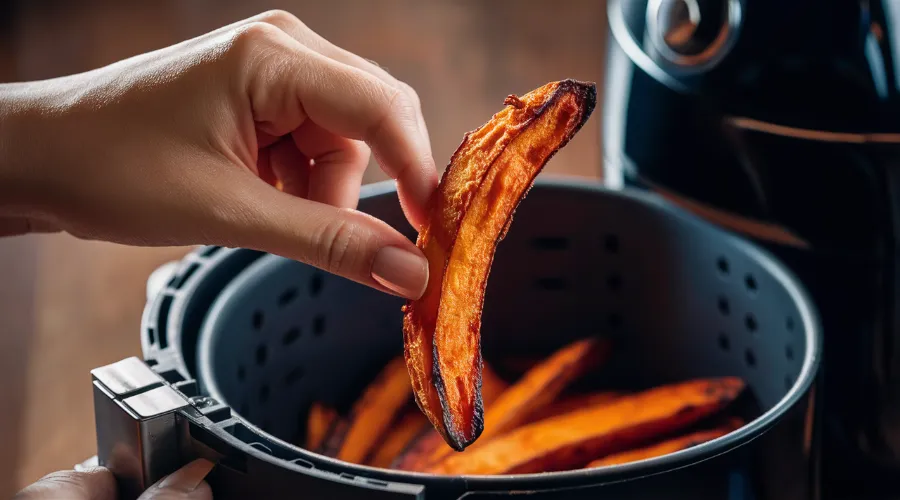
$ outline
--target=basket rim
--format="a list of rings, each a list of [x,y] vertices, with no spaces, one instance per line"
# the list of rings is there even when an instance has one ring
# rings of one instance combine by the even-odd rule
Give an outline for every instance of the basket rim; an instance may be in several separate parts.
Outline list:
[[[718,232],[760,263],[784,288],[799,310],[799,325],[806,342],[801,369],[791,389],[774,405],[736,431],[689,448],[661,456],[623,464],[595,468],[543,473],[499,475],[444,475],[396,470],[346,462],[315,453],[285,441],[261,429],[235,411],[234,415],[250,429],[277,443],[325,465],[365,477],[376,476],[393,482],[418,484],[464,480],[468,487],[479,490],[492,488],[515,489],[554,489],[582,486],[588,478],[592,484],[608,484],[662,473],[697,464],[745,445],[763,434],[774,425],[810,391],[820,371],[823,340],[818,313],[810,296],[794,273],[769,252],[755,244],[723,229],[667,201],[657,194],[630,188],[613,189],[584,177],[546,174],[534,181],[534,189],[561,189],[625,197],[666,212],[689,224],[704,226]],[[224,404],[228,404],[211,373],[209,319],[217,317],[223,308],[224,298],[231,296],[230,290],[238,289],[264,269],[282,263],[285,258],[271,254],[266,254],[242,270],[224,287],[210,306],[198,336],[198,360],[196,377],[210,396]],[[362,186],[360,200],[392,195],[397,192],[395,181],[388,180]],[[304,471],[301,467],[255,449],[246,450],[257,458]]]

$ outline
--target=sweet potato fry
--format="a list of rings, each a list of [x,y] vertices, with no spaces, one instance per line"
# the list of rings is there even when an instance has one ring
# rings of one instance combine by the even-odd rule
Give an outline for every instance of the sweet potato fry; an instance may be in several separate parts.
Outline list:
[[[603,404],[612,402],[623,396],[619,393],[611,391],[601,391],[597,392],[578,394],[574,394],[562,397],[555,401],[534,411],[522,424],[531,423],[565,414],[580,409],[590,407],[597,407]]]
[[[412,390],[403,357],[399,356],[389,362],[377,377],[366,389],[363,395],[355,403],[350,415],[350,423],[337,455],[338,459],[355,463],[359,463],[365,459],[372,448],[387,429],[396,416],[410,399]]]
[[[741,427],[744,423],[741,419],[731,418],[723,425],[710,429],[701,430],[682,436],[677,437],[648,446],[623,452],[612,454],[600,459],[592,461],[586,468],[599,467],[627,463],[661,456],[689,448],[727,434]]]
[[[336,421],[332,424],[317,450],[311,450],[323,455],[331,457],[336,457],[345,440],[351,424],[351,420],[346,415],[339,415]]]
[[[481,365],[480,323],[486,283],[496,247],[509,228],[514,211],[547,161],[577,133],[593,111],[596,99],[596,85],[570,80],[547,84],[521,97],[509,96],[505,101],[506,107],[479,129],[468,133],[452,157],[431,202],[429,220],[420,231],[417,242],[428,260],[430,277],[424,295],[418,300],[408,302],[403,309],[404,352],[417,404],[452,449],[462,450],[477,439],[483,430],[483,404],[481,390]]]
[[[423,413],[416,407],[412,406],[401,415],[367,461],[368,465],[384,468],[390,467],[393,461],[408,447],[409,443],[429,427],[429,422]]]
[[[463,454],[470,453],[491,438],[502,434],[520,425],[535,411],[550,404],[570,383],[596,368],[608,357],[610,346],[608,339],[592,338],[584,338],[571,343],[559,349],[530,370],[507,390],[501,394],[493,404],[485,410],[484,429],[478,442],[472,444]],[[428,459],[428,464],[437,463],[455,451],[444,445],[436,449]]]
[[[312,451],[318,450],[324,441],[330,430],[336,422],[338,418],[338,414],[336,410],[322,403],[316,402],[311,405],[307,419],[307,428],[305,448]]]
[[[592,408],[586,408],[521,427],[506,434],[494,438],[468,453],[450,456],[440,463],[430,468],[428,472],[444,474],[513,474],[557,471],[580,467],[594,458],[620,452],[654,437],[686,427],[719,410],[734,400],[744,388],[743,380],[731,377],[714,379],[694,380],[652,389]]]
[[[415,437],[399,457],[392,463],[391,467],[396,469],[410,471],[421,471],[426,467],[429,458],[436,450],[441,449],[451,450],[442,437],[434,428],[430,428]],[[482,392],[484,405],[489,408],[509,387],[506,381],[499,377],[489,364],[484,362],[482,376]]]

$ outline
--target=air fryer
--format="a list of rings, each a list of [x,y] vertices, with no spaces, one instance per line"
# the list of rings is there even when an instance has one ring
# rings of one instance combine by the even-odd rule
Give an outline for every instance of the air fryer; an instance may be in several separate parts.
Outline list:
[[[799,276],[821,312],[824,336],[823,493],[863,497],[869,492],[898,494],[895,478],[900,469],[900,378],[897,244],[900,147],[900,66],[897,57],[900,46],[900,3],[893,0],[608,0],[608,22],[610,28],[603,123],[604,183],[613,188],[631,187],[649,190],[688,210],[773,252]]]

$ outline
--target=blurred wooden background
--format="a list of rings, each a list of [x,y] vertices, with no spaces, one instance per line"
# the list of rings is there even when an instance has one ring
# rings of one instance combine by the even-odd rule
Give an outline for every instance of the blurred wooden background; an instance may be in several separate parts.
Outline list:
[[[507,93],[522,93],[551,80],[570,77],[602,83],[606,43],[605,2],[594,0],[545,1],[541,0],[286,0],[265,2],[254,0],[53,1],[39,0],[0,0],[0,81],[37,80],[83,71],[143,52],[163,47],[271,8],[289,10],[330,41],[376,61],[419,91],[438,164],[442,167],[466,132],[482,123],[500,107]],[[67,468],[96,453],[89,369],[140,353],[138,330],[147,275],[158,265],[183,255],[185,248],[135,248],[78,240],[66,235],[0,239],[0,470],[0,496],[6,496],[52,470]],[[595,177],[600,173],[600,126],[602,111],[599,106],[583,131],[548,165],[546,172]],[[366,179],[367,183],[386,178],[373,163]]]

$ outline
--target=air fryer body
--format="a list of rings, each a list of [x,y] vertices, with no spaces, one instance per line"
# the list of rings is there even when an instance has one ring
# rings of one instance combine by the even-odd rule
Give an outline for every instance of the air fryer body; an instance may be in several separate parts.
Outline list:
[[[900,223],[900,92],[900,2],[892,0],[608,0],[610,30],[603,129],[604,182],[611,187],[630,186],[653,190],[698,214],[767,247],[793,269],[809,289],[823,318],[825,341],[823,477],[835,482],[823,486],[824,495],[839,494],[842,479],[857,478],[875,490],[899,492],[892,482],[900,470],[900,435],[898,309],[897,227]]]

